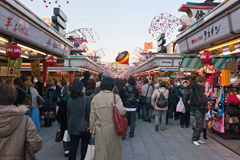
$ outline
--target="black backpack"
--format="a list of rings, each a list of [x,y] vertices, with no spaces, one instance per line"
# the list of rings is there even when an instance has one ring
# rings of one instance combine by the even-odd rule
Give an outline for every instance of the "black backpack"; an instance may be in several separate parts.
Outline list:
[[[136,93],[135,93],[137,90],[133,92],[129,93],[128,89],[126,89],[126,90],[128,94],[128,98],[127,98],[131,105],[136,105],[137,101],[136,97],[135,96]]]
[[[166,91],[166,90],[163,92],[161,92],[158,90],[160,94],[160,95],[157,101],[157,106],[160,108],[164,108],[168,105],[168,101],[165,97],[164,94]]]

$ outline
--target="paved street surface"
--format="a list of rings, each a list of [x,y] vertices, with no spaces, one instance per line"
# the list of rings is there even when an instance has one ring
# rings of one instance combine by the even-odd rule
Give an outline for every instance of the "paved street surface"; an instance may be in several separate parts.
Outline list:
[[[199,147],[192,144],[191,141],[192,132],[190,128],[188,129],[184,129],[180,128],[179,121],[174,121],[171,119],[165,131],[155,132],[154,127],[154,123],[148,123],[141,120],[137,120],[137,124],[135,133],[135,137],[131,139],[128,137],[124,140],[122,144],[123,150],[123,160],[239,160],[240,157],[214,140],[208,137],[207,143]],[[48,128],[41,128],[40,133],[43,139],[43,147],[41,151],[36,155],[39,160],[64,160],[68,158],[64,158],[62,142],[58,143],[54,142],[57,124],[58,123],[54,123],[54,127]],[[80,159],[80,150],[78,153],[78,160]]]

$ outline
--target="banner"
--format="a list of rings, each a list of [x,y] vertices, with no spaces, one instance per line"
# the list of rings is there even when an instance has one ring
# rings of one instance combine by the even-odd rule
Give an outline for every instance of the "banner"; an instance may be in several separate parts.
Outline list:
[[[35,76],[40,77],[40,61],[38,60],[36,61],[31,62],[31,66],[32,76]]]

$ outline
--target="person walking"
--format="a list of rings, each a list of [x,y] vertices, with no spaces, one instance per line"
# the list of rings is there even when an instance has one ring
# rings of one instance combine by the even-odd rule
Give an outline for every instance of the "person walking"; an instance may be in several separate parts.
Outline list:
[[[161,129],[162,131],[165,130],[166,122],[166,117],[168,109],[168,102],[169,90],[167,90],[167,83],[163,81],[162,81],[159,86],[160,88],[155,90],[152,96],[151,101],[153,106],[155,110],[155,131],[158,131],[159,127],[159,118],[161,118]],[[161,97],[162,99],[161,94],[164,96],[163,101],[165,97],[166,103],[166,105],[164,106],[158,106],[158,102]]]
[[[26,116],[25,114],[28,110],[27,106],[22,105],[18,106],[13,105],[17,97],[17,92],[14,88],[9,85],[0,82],[0,120],[1,118],[0,125],[0,160],[14,160],[12,159],[21,160],[25,160],[24,149],[24,145],[25,141],[29,143],[36,154],[41,149],[42,145],[42,140],[37,131],[35,126],[30,117]]]
[[[190,105],[189,107],[190,100],[189,102],[190,98],[190,94],[188,86],[188,82],[189,81],[185,80],[181,83],[184,85],[180,87],[180,100],[182,100],[185,108],[185,113],[180,113],[180,122],[181,128],[184,128],[184,124],[186,128],[188,128],[190,123]]]
[[[168,113],[167,117],[169,118],[173,118],[173,111],[174,113],[173,106],[173,96],[172,92],[174,85],[172,82],[169,87],[169,91],[168,106]]]
[[[45,125],[43,126],[47,127],[51,127],[52,125],[52,121],[54,117],[55,119],[54,111],[56,103],[58,99],[58,94],[55,89],[54,91],[52,80],[48,80],[46,83],[45,96],[44,95],[45,104],[44,102],[45,116]]]
[[[207,111],[206,97],[205,97],[203,92],[202,91],[202,87],[200,86],[203,86],[205,82],[205,78],[203,76],[199,76],[195,79],[197,80],[191,84],[190,89],[190,105],[193,111],[195,118],[196,125],[193,133],[192,140],[193,144],[197,146],[201,145],[199,144],[204,144],[205,142],[201,140],[200,139],[201,132],[203,131],[204,124],[204,120],[205,114]]]
[[[61,79],[61,85],[62,87],[60,93],[60,97],[64,97],[68,95],[69,93],[69,85],[68,87],[67,82],[64,78],[62,81]]]
[[[86,87],[85,94],[87,96],[91,98],[91,100],[94,96],[94,94],[96,87],[96,81],[93,79],[89,79]]]
[[[136,121],[136,116],[137,110],[136,112],[138,105],[139,92],[136,86],[136,82],[134,78],[132,77],[131,76],[128,80],[128,85],[125,87],[124,88],[123,105],[126,109],[126,115],[128,122],[129,127],[130,125],[130,130],[129,135],[130,137],[134,137],[134,133]]]
[[[84,160],[87,150],[88,145],[91,137],[89,130],[85,132],[81,132],[79,129],[80,124],[82,116],[84,115],[85,121],[89,123],[89,119],[91,106],[91,100],[89,97],[85,96],[83,92],[83,88],[84,86],[82,82],[74,82],[72,86],[71,92],[70,96],[72,97],[68,100],[67,106],[67,110],[68,128],[68,132],[70,135],[70,147],[69,160],[76,160],[77,152],[80,140],[81,140],[81,160]],[[85,109],[85,114],[84,112]]]
[[[54,88],[57,93],[60,98],[61,91],[61,88],[58,84],[58,82],[56,78],[52,78],[53,90]]]
[[[143,114],[143,106],[145,105],[140,102],[142,101],[139,101],[138,106],[137,113],[138,111],[138,118],[143,119],[144,115]],[[144,87],[144,82],[142,81],[140,81],[137,85],[136,87],[138,88],[140,97],[140,99],[142,94],[141,89],[143,85]]]
[[[29,89],[31,95],[33,107],[30,111],[30,114],[32,118],[33,123],[34,123],[37,130],[41,129],[40,128],[39,116],[39,112],[37,100],[38,94],[37,90],[34,87],[33,89],[33,84],[29,81],[25,81],[24,85]]]
[[[33,85],[34,88],[36,89],[40,96],[43,96],[43,86],[44,86],[42,82],[40,81],[39,80],[37,76],[33,76],[31,79],[31,81]]]
[[[152,114],[151,95],[152,97],[153,91],[154,89],[152,85],[150,84],[149,83],[148,79],[144,79],[144,86],[142,86],[141,91],[142,95],[140,96],[144,96],[146,100],[145,104],[143,106],[143,111],[144,119],[142,120],[146,121],[151,122]]]
[[[176,107],[178,103],[180,100],[180,93],[181,95],[180,90],[181,84],[180,80],[177,80],[176,86],[175,84],[172,90],[172,94],[171,92],[172,96],[172,103],[174,115],[174,119],[177,121],[179,118],[179,114],[181,113],[177,112],[176,111]]]
[[[100,160],[122,160],[122,154],[121,137],[116,134],[113,117],[113,111],[114,95],[113,91],[114,85],[114,80],[111,78],[107,77],[102,80],[101,85],[100,84],[101,89],[100,93],[95,96],[94,97],[91,103],[90,124],[90,132],[95,139],[95,159]],[[125,116],[126,111],[124,107],[123,106],[121,99],[117,94],[116,97],[116,105],[120,114]]]

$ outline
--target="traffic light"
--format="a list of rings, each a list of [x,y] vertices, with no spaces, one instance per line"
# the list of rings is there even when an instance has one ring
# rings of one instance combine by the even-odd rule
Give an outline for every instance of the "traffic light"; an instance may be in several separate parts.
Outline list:
[[[166,33],[161,33],[157,38],[157,46],[159,50],[159,53],[164,53],[166,49],[164,45],[166,43],[165,34]]]

